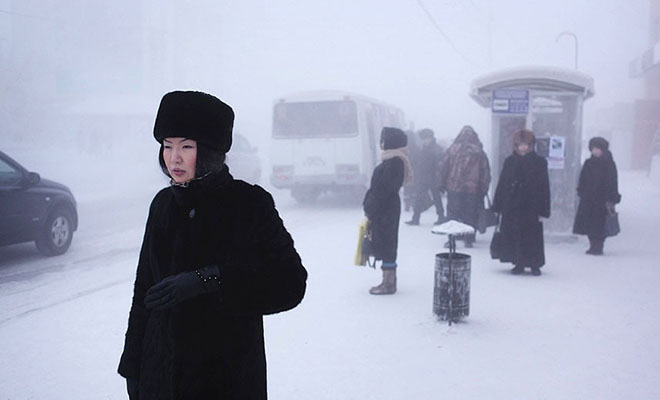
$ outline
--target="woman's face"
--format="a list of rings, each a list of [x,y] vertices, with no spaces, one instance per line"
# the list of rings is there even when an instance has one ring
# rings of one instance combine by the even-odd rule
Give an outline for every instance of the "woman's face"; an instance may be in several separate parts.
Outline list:
[[[517,150],[518,154],[523,155],[527,154],[530,150],[531,148],[528,143],[522,142],[516,146],[516,152]]]
[[[595,157],[601,157],[602,155],[602,151],[601,149],[597,147],[593,147],[591,151],[591,154]]]
[[[183,183],[192,180],[195,176],[195,172],[197,152],[197,145],[195,140],[177,137],[172,137],[163,139],[163,158],[169,173],[173,180],[177,183]]]

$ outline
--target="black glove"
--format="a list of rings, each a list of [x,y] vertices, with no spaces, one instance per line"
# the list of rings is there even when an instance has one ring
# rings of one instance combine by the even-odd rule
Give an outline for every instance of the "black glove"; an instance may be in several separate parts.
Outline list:
[[[160,310],[168,309],[182,302],[183,301],[202,294],[215,292],[220,289],[219,270],[216,265],[212,265],[199,270],[183,272],[179,274],[167,277],[149,289],[146,294],[145,299],[145,305],[147,309]]]
[[[130,400],[138,400],[139,396],[138,379],[132,378],[126,378],[127,384],[127,389],[128,395]]]

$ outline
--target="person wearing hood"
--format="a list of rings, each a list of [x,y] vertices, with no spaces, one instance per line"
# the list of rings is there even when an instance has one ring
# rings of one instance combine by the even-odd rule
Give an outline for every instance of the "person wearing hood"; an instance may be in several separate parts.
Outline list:
[[[544,250],[543,227],[539,217],[550,218],[550,191],[547,161],[534,151],[535,137],[532,131],[525,129],[520,129],[513,134],[514,153],[505,159],[497,185],[491,209],[495,212],[502,214],[499,228],[503,238],[503,245],[500,261],[515,264],[510,273],[517,275],[524,273],[525,268],[531,268],[532,275],[541,275],[541,268],[545,263]]]
[[[117,372],[126,378],[129,399],[267,399],[266,368],[262,316],[288,310],[300,303],[305,293],[307,273],[269,193],[260,187],[233,178],[224,162],[231,145],[234,113],[231,107],[212,95],[201,92],[176,91],[164,94],[157,113],[153,134],[160,145],[158,157],[162,171],[170,178],[170,185],[157,193],[151,204],[139,258],[124,348]]]
[[[419,137],[422,143],[422,147],[418,152],[413,162],[413,169],[415,177],[413,185],[415,189],[413,208],[413,215],[411,220],[405,223],[409,225],[419,225],[421,214],[433,204],[435,207],[437,218],[434,224],[438,225],[445,222],[444,209],[442,201],[442,194],[437,184],[438,166],[439,162],[442,158],[443,150],[441,146],[437,144],[433,130],[426,128],[419,131]]]
[[[469,235],[463,238],[466,247],[472,247],[475,237],[480,209],[484,207],[484,198],[487,194],[491,179],[489,161],[477,134],[471,126],[464,126],[446,152],[439,165],[439,189],[447,192],[447,219],[461,222],[475,228],[475,234]]]
[[[363,200],[363,208],[369,222],[375,259],[382,261],[382,283],[370,289],[370,293],[375,295],[394,294],[397,289],[397,279],[396,275],[397,261],[398,232],[401,209],[399,192],[403,184],[411,182],[413,177],[412,169],[407,154],[407,138],[404,132],[397,128],[383,127],[380,142],[382,150],[381,156],[382,162],[374,169],[371,179],[370,186]]]
[[[618,191],[618,177],[617,168],[610,151],[608,141],[601,137],[592,137],[588,145],[592,156],[584,162],[580,175],[577,190],[579,198],[579,204],[575,218],[573,230],[575,234],[588,235],[590,246],[586,253],[592,255],[602,255],[604,244],[606,238],[605,223],[607,213],[615,213],[615,204],[620,203],[621,197]]]

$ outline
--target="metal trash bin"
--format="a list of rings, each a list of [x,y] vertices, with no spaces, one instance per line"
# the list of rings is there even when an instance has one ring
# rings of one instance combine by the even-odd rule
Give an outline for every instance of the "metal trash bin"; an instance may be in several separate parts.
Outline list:
[[[451,323],[469,315],[470,280],[471,270],[471,256],[466,254],[460,253],[450,252],[436,254],[433,311],[441,320],[447,320]]]

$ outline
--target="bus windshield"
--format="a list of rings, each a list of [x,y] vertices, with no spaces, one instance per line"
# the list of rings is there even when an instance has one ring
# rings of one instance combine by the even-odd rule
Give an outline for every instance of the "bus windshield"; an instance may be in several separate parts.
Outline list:
[[[353,136],[357,134],[357,107],[353,101],[320,101],[316,102],[293,102],[276,104],[274,108],[273,121],[273,136],[278,137],[332,137]]]

